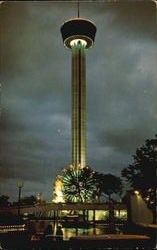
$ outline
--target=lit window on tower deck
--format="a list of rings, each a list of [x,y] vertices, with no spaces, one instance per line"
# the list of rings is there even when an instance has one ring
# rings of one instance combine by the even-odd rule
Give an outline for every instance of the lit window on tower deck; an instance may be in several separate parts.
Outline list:
[[[85,49],[87,45],[87,42],[85,40],[81,39],[75,39],[71,41],[70,44],[71,47],[81,44]]]

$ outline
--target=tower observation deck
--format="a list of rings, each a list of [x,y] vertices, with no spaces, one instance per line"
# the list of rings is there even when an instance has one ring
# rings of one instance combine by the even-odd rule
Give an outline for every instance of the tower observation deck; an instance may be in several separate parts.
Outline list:
[[[96,30],[96,26],[90,21],[86,19],[79,18],[75,18],[67,21],[62,25],[61,30],[64,45],[71,51],[72,55],[72,109],[71,107],[72,113],[71,125],[72,139],[72,146],[71,144],[72,152],[72,157],[71,162],[76,168],[79,166],[82,168],[86,166],[86,59],[85,50],[93,46]]]

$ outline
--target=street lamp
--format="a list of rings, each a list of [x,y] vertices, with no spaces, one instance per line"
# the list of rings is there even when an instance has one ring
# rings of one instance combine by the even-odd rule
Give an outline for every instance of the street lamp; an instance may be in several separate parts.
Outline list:
[[[17,181],[18,193],[18,215],[20,215],[20,210],[21,196],[21,192],[22,188],[24,185],[24,184],[23,180],[19,180]]]
[[[140,193],[138,190],[134,190],[134,194],[137,195],[141,194]]]

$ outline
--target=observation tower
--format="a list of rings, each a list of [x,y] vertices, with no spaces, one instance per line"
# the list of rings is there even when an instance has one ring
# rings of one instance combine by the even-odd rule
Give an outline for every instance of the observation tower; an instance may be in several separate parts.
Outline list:
[[[72,87],[71,85],[72,93],[72,109],[71,107],[72,115],[71,123],[72,145],[71,144],[72,153],[71,162],[77,169],[79,165],[82,168],[86,166],[86,50],[92,47],[95,37],[96,31],[96,27],[94,23],[89,20],[80,18],[78,14],[78,18],[71,19],[64,22],[64,23],[61,27],[61,32],[64,44],[67,49],[71,52],[72,56]]]

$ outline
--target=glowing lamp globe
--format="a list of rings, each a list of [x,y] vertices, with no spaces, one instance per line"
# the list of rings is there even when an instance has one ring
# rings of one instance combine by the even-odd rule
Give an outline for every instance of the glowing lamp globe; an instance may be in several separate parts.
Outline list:
[[[86,19],[79,18],[75,18],[67,21],[63,24],[61,28],[61,32],[63,40],[64,45],[69,49],[71,49],[73,45],[77,44],[79,41],[86,49],[90,48],[93,45],[95,37],[96,31],[96,26],[90,21]]]
[[[17,186],[18,188],[22,188],[24,185],[24,181],[22,180],[18,180],[17,182]]]

